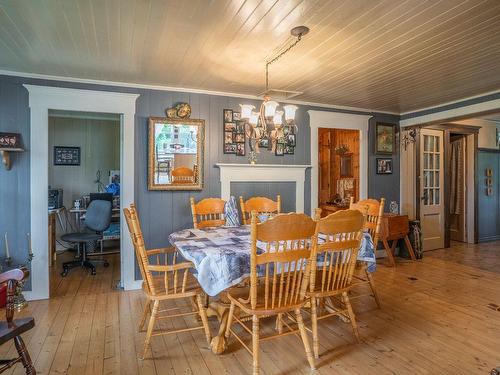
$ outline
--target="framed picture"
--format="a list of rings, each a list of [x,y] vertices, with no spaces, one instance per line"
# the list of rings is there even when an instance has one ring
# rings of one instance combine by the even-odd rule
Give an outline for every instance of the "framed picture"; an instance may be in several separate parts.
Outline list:
[[[276,142],[275,155],[278,156],[283,156],[284,154],[284,150],[285,146],[284,143],[278,142],[277,144]]]
[[[295,147],[296,145],[296,138],[295,134],[293,134],[289,133],[289,134],[285,136],[286,144],[288,146]]]
[[[246,154],[246,150],[245,143],[236,143],[236,155],[241,156],[245,156]]]
[[[390,124],[376,123],[376,139],[375,152],[378,154],[393,154],[395,151],[396,138],[395,131],[395,125]]]
[[[239,112],[233,112],[233,121],[240,121],[241,119],[241,113]]]
[[[224,134],[224,144],[234,143],[232,142],[234,142],[233,136],[233,132],[229,131],[230,132],[226,131]]]
[[[223,110],[224,122],[233,122],[233,110],[229,109],[225,109]]]
[[[269,139],[267,138],[263,138],[259,140],[259,147],[264,148],[266,148],[266,150],[269,146]]]
[[[79,166],[81,162],[81,158],[80,147],[55,146],[54,147],[54,159],[53,164],[60,166]]]
[[[294,153],[295,146],[291,146],[287,144],[284,147],[284,154],[293,155]]]
[[[244,143],[245,141],[245,134],[243,133],[235,133],[234,138],[234,142],[239,143]]]
[[[234,122],[230,122],[228,123],[224,123],[224,131],[231,131],[231,132],[236,130],[236,124]]]
[[[376,160],[377,166],[376,173],[379,174],[393,174],[392,158],[377,158]]]
[[[493,174],[492,169],[490,168],[486,168],[486,169],[485,173],[487,177],[491,177]]]
[[[236,154],[237,145],[234,143],[229,143],[224,145],[224,153],[227,154]]]
[[[499,147],[500,145],[500,131],[497,127],[496,129],[496,146]]]

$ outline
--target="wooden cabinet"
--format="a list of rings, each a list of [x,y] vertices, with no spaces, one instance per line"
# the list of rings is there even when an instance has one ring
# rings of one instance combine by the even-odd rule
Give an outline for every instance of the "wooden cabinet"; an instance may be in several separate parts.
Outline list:
[[[408,238],[409,228],[409,220],[407,215],[385,214],[383,216],[381,221],[380,238],[387,253],[390,266],[395,266],[394,252],[399,238],[404,240],[410,254],[412,260],[416,260],[413,248]],[[389,245],[389,241],[393,241],[390,247]]]

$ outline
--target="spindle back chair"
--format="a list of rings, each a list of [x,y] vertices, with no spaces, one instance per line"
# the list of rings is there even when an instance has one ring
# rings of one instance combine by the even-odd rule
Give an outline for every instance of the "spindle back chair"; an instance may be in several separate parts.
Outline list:
[[[186,167],[180,167],[173,169],[171,173],[172,175],[172,183],[175,184],[187,184],[194,183],[195,181],[195,175],[194,170]]]
[[[257,213],[253,211],[251,217],[250,287],[242,295],[241,288],[228,291],[228,298],[231,302],[226,332],[226,339],[233,333],[237,339],[253,356],[253,374],[259,374],[259,340],[264,340],[298,332],[286,323],[290,331],[261,338],[259,330],[259,319],[294,312],[296,318],[291,318],[298,326],[310,367],[314,370],[314,363],[301,313],[310,276],[310,261],[311,251],[314,245],[316,223],[307,215],[294,213],[276,216],[262,223],[258,223]],[[233,320],[244,328],[252,337],[252,349],[231,329]],[[252,328],[247,327],[243,321],[235,313],[235,307],[252,316]]]
[[[125,208],[124,213],[143,279],[143,290],[147,298],[145,306],[139,325],[139,330],[142,330],[149,313],[150,318],[147,330],[142,359],[146,356],[152,336],[185,332],[204,328],[206,338],[209,345],[211,338],[205,308],[203,304],[202,291],[197,282],[189,272],[194,264],[186,261],[177,262],[178,255],[173,247],[146,250],[141,228],[135,205],[131,204],[130,208]],[[203,325],[178,330],[153,332],[156,319],[190,316],[188,315],[199,315]],[[196,300],[196,311],[170,314],[180,309],[176,307],[159,311],[161,301],[177,299]],[[153,255],[156,259],[156,264],[149,261]],[[161,313],[168,313],[165,315],[158,315]]]
[[[209,227],[217,227],[225,225],[225,218],[224,211],[226,202],[224,200],[217,198],[207,198],[200,201],[197,204],[192,196],[190,199],[193,221],[193,225],[195,229],[199,229]]]
[[[359,335],[354,313],[350,304],[348,293],[350,289],[363,234],[363,227],[365,219],[362,213],[356,210],[342,210],[331,214],[317,222],[316,233],[317,241],[313,251],[310,284],[307,295],[311,300],[311,310],[313,341],[313,349],[315,358],[319,358],[318,320],[323,319],[336,315],[348,315],[356,337],[359,342]],[[330,312],[318,315],[317,304],[325,307],[325,302],[329,302]],[[342,308],[335,307],[335,298],[341,297]]]
[[[384,212],[385,198],[381,198],[380,202],[374,199],[369,199],[361,200],[356,203],[355,204],[353,198],[351,198],[350,205],[351,209],[357,209],[364,213],[366,212],[366,218],[364,228],[371,236],[375,252],[377,249],[378,243],[380,239],[380,234],[382,218]],[[353,276],[356,280],[356,285],[369,285],[376,303],[380,309],[380,302],[372,275],[367,271],[366,264],[364,267],[364,277],[356,274]],[[355,297],[351,297],[351,299],[361,297],[365,295],[358,295]],[[389,260],[393,259],[391,252]]]
[[[281,196],[277,195],[276,202],[266,197],[253,197],[245,201],[241,195],[239,198],[243,224],[247,225],[250,224],[251,216],[251,211],[256,211],[258,215],[264,214],[270,217],[274,216],[281,213]]]

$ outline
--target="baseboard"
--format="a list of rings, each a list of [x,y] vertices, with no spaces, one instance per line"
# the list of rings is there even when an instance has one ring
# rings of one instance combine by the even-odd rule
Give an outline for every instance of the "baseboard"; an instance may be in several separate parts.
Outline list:
[[[490,236],[486,237],[478,238],[478,242],[480,243],[483,242],[487,242],[500,240],[500,235],[496,235],[494,236]]]

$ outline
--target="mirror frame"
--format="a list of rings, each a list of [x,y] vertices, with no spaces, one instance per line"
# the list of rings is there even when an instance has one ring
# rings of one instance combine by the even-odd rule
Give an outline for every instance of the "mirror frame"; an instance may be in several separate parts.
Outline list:
[[[205,131],[205,120],[201,119],[184,119],[161,117],[149,117],[149,123],[148,128],[149,132],[148,137],[148,190],[162,190],[166,191],[179,190],[190,191],[203,190],[204,180],[204,153]],[[155,183],[154,178],[155,147],[154,136],[154,125],[159,122],[173,124],[198,126],[199,130],[197,136],[197,147],[198,175],[197,183],[191,184],[161,184]]]

